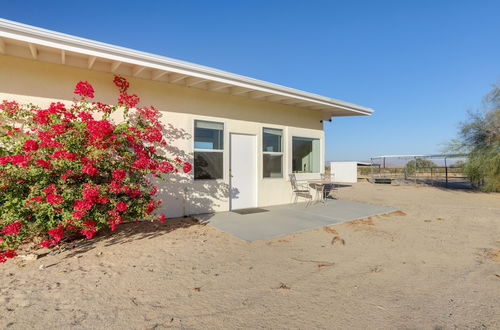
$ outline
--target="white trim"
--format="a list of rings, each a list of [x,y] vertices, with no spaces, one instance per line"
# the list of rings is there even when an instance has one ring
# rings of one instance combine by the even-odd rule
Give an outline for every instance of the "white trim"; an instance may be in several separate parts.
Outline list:
[[[372,109],[335,99],[271,83],[235,74],[212,68],[178,60],[94,41],[44,29],[7,20],[0,18],[0,38],[9,38],[27,43],[30,47],[33,57],[37,56],[36,52],[33,56],[34,45],[38,45],[96,57],[113,63],[111,72],[117,69],[120,63],[125,63],[159,71],[166,71],[228,85],[249,90],[245,97],[249,97],[255,91],[268,93],[272,96],[281,97],[281,101],[289,102],[294,101],[295,105],[314,111],[322,111],[328,118],[335,115],[335,111],[342,110],[344,115],[369,115],[373,113]],[[320,109],[314,110],[310,108],[320,105]]]
[[[226,155],[225,151],[226,145],[226,126],[227,126],[225,121],[219,121],[207,119],[202,119],[194,118],[192,121],[192,137],[193,159],[193,165],[192,178],[193,182],[201,182],[205,181],[214,182],[214,181],[219,182],[225,182],[226,176],[226,158],[225,160]],[[216,123],[221,123],[223,126],[223,149],[211,149],[195,148],[196,139],[195,135],[196,129],[196,121],[204,121]],[[217,152],[222,153],[222,178],[208,179],[195,179],[195,166],[194,162],[195,152]]]
[[[261,126],[261,144],[258,148],[262,151],[261,164],[262,179],[264,180],[273,179],[282,179],[282,181],[285,177],[285,155],[284,151],[285,143],[284,144],[285,138],[285,130],[282,128],[265,126]],[[273,152],[265,151],[263,150],[264,142],[264,129],[267,129],[266,128],[278,130],[280,130],[282,134],[281,135],[281,152]],[[280,177],[265,177],[264,174],[264,159],[263,155],[265,155],[265,154],[278,156],[282,156],[281,161],[281,170],[282,176]]]
[[[322,147],[323,145],[323,138],[318,137],[302,136],[292,134],[290,137],[290,146],[291,144],[290,156],[291,168],[290,166],[291,173],[301,175],[309,175],[322,174],[324,171],[324,164],[322,167],[322,153],[324,152]],[[294,172],[293,169],[293,138],[298,138],[314,140],[318,140],[319,142],[319,148],[320,148],[318,156],[319,158],[318,160],[319,172]]]

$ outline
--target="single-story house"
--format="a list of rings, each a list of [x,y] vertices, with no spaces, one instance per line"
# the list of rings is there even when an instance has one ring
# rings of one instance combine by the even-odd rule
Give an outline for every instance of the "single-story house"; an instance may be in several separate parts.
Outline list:
[[[325,138],[322,123],[336,116],[364,116],[372,114],[372,109],[338,100],[203,66],[43,29],[7,20],[0,19],[0,99],[12,100],[46,106],[52,101],[71,102],[73,86],[80,80],[89,81],[96,89],[95,100],[115,104],[118,94],[112,82],[113,75],[122,75],[131,82],[131,92],[140,95],[142,105],[153,105],[163,112],[163,120],[169,129],[168,136],[171,141],[168,152],[194,164],[192,173],[175,175],[160,193],[170,217],[289,203],[293,197],[288,174],[295,173],[298,180],[317,178],[324,172],[325,156]]]

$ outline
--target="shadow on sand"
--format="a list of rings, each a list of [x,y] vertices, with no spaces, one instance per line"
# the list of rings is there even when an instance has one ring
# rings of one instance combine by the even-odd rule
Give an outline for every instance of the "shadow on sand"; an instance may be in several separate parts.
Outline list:
[[[113,232],[109,229],[103,229],[92,239],[78,239],[69,242],[63,246],[59,251],[64,252],[69,251],[64,258],[70,258],[90,251],[103,242],[105,247],[120,244],[118,245],[145,239],[150,239],[161,236],[182,228],[188,228],[194,226],[205,226],[194,218],[185,217],[187,218],[177,218],[169,219],[164,223],[145,221],[134,223],[130,222],[121,224],[116,231]]]

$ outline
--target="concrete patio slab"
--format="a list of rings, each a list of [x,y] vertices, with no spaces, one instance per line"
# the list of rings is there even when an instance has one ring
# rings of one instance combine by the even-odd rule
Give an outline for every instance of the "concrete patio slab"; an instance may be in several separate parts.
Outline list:
[[[195,216],[199,220],[239,238],[248,241],[254,241],[281,236],[329,225],[337,224],[349,221],[392,212],[398,210],[391,207],[339,200],[328,200],[325,205],[320,203],[307,207],[305,203],[300,203],[266,207],[261,208],[258,213],[240,214],[233,212],[224,212]]]

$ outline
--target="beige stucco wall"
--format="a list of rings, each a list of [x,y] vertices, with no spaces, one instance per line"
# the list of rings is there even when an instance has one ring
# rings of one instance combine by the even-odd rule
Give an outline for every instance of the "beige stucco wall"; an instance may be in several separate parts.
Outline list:
[[[324,136],[321,122],[321,113],[290,106],[256,100],[160,82],[127,77],[131,84],[130,92],[138,94],[141,98],[141,105],[153,105],[163,112],[163,120],[167,127],[172,127],[169,132],[171,142],[168,152],[191,162],[193,153],[193,124],[195,119],[201,119],[225,122],[224,179],[215,181],[192,181],[192,175],[179,175],[163,186],[161,194],[168,216],[173,216],[229,210],[229,138],[231,133],[240,133],[257,135],[257,151],[258,173],[257,182],[258,206],[281,204],[290,202],[292,198],[290,184],[286,179],[291,171],[291,136],[321,138],[321,149],[320,164],[324,164]],[[20,102],[30,102],[44,107],[54,100],[70,102],[74,85],[81,80],[87,80],[95,87],[95,100],[108,103],[115,103],[118,93],[112,82],[113,74],[7,56],[0,56],[0,99],[16,100]],[[262,127],[276,127],[284,130],[284,179],[262,179]],[[318,175],[310,175],[307,177],[318,177]]]

